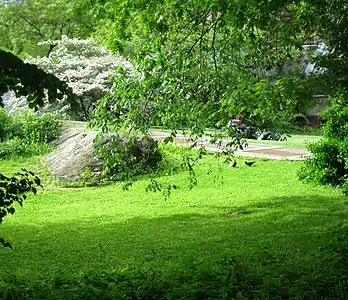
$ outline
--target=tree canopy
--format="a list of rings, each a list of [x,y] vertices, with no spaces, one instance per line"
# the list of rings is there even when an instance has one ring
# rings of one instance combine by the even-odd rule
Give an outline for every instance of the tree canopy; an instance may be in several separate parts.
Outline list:
[[[65,35],[59,40],[45,42],[49,44],[52,42],[56,45],[49,57],[34,57],[28,58],[28,61],[38,66],[47,72],[54,74],[59,78],[66,81],[76,95],[80,108],[78,111],[71,111],[68,104],[60,101],[46,105],[44,111],[53,111],[58,112],[79,120],[89,120],[97,101],[103,97],[111,88],[111,83],[109,78],[115,75],[115,71],[117,67],[121,66],[128,69],[132,66],[120,56],[113,55],[103,47],[99,45],[91,39],[86,40],[78,39],[70,39]]]
[[[124,102],[120,101],[123,93],[123,84],[118,82],[117,102],[132,107],[139,112],[139,107],[151,108],[151,115],[162,116],[159,122],[168,127],[181,127],[198,128],[202,123],[211,126],[219,126],[226,123],[229,114],[244,114],[263,125],[277,115],[286,117],[304,107],[313,105],[313,95],[318,87],[318,76],[305,77],[303,70],[303,65],[312,53],[303,47],[318,31],[315,26],[321,15],[320,4],[324,6],[326,2],[313,5],[305,1],[261,1],[257,2],[233,1],[179,1],[173,0],[159,1],[87,1],[85,5],[96,15],[98,28],[96,36],[105,41],[110,49],[120,52],[131,60],[143,75],[141,81],[133,84],[131,89],[124,88]]]
[[[92,123],[105,129],[112,127],[116,129],[125,125],[146,131],[153,125],[160,125],[172,130],[174,135],[178,128],[188,128],[193,135],[202,136],[206,127],[224,128],[230,115],[244,115],[247,121],[266,129],[277,127],[282,120],[288,121],[296,113],[314,104],[314,94],[324,94],[340,108],[348,103],[347,90],[348,52],[347,41],[348,7],[344,0],[294,0],[290,1],[280,0],[261,1],[193,0],[184,1],[174,0],[153,1],[135,0],[86,0],[81,3],[70,3],[60,0],[51,5],[44,0],[29,0],[4,4],[1,10],[1,47],[16,53],[39,54],[33,45],[44,40],[51,40],[43,54],[49,55],[56,44],[53,40],[64,34],[81,37],[90,33],[97,41],[127,58],[133,65],[134,77],[120,67],[110,92],[99,103]],[[32,107],[42,105],[46,90],[51,101],[71,93],[66,84],[32,65],[24,63],[8,52],[1,51],[1,94],[13,88],[19,95],[30,94],[28,100]],[[309,61],[314,66],[309,73],[304,72]],[[57,9],[64,13],[56,14]]]
[[[9,51],[17,55],[48,56],[49,54],[56,45],[53,41],[59,39],[64,35],[68,36],[72,38],[77,37],[83,38],[88,36],[91,32],[93,28],[93,22],[84,14],[76,14],[74,8],[77,2],[76,1],[58,0],[54,1],[48,0],[28,0],[24,1],[2,1],[3,5],[0,8],[0,44],[2,49]],[[53,42],[45,45],[39,45],[39,42],[47,41]]]

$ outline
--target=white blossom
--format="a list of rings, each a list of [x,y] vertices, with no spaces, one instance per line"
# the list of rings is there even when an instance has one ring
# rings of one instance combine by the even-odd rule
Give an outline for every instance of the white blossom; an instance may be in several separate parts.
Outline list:
[[[52,73],[60,79],[66,81],[77,96],[83,110],[78,114],[78,118],[85,119],[89,116],[96,102],[106,94],[110,90],[111,86],[110,77],[116,76],[116,68],[121,67],[131,72],[132,68],[131,64],[120,56],[113,55],[104,48],[100,47],[96,42],[90,39],[87,40],[73,39],[63,36],[61,40],[53,41],[47,41],[40,44],[45,44],[56,45],[48,57],[36,57],[38,58],[29,57],[26,61],[37,65],[47,72]],[[64,102],[58,100],[57,103],[51,104],[47,103],[43,110],[57,112],[61,114],[68,112],[69,108]],[[13,97],[9,97],[12,99],[7,99],[7,106],[13,108]],[[24,101],[16,101],[22,105]]]

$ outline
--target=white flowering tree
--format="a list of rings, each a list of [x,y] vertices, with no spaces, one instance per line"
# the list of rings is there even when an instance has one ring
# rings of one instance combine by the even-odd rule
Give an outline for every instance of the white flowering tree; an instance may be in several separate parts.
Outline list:
[[[88,120],[92,112],[97,101],[103,97],[109,90],[111,86],[110,77],[116,74],[115,70],[119,67],[130,70],[131,66],[124,58],[114,55],[102,48],[94,41],[90,39],[87,40],[73,39],[63,36],[61,40],[44,42],[43,44],[48,44],[53,43],[57,45],[48,57],[28,58],[29,63],[35,64],[46,72],[51,73],[68,84],[76,95],[81,108],[76,112],[71,112],[70,106],[65,103],[64,100],[53,103],[47,102],[43,110],[63,114],[77,120]],[[4,101],[8,108],[14,109],[17,104],[22,105],[25,101],[8,96]]]

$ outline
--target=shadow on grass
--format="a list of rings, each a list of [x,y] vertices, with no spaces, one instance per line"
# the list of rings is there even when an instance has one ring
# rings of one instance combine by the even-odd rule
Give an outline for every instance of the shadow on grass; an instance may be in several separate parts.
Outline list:
[[[250,295],[269,295],[286,299],[295,295],[305,299],[312,299],[321,295],[326,296],[341,281],[346,279],[348,267],[348,202],[344,197],[301,196],[293,197],[272,198],[267,201],[246,207],[197,205],[189,208],[181,214],[156,218],[146,218],[140,217],[116,222],[113,217],[107,215],[90,219],[80,219],[76,215],[76,221],[70,222],[47,223],[38,225],[10,226],[11,239],[15,250],[0,249],[0,254],[3,258],[2,267],[3,272],[10,274],[40,276],[67,276],[91,269],[103,270],[130,266],[137,268],[170,272],[179,268],[182,272],[194,272],[190,266],[198,265],[207,272],[214,272],[218,267],[223,273],[224,267],[223,261],[233,260],[243,268],[244,275],[242,285],[251,291]]]

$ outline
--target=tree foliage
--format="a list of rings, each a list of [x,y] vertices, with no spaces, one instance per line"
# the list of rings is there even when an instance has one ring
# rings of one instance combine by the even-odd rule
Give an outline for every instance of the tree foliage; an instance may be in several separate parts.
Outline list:
[[[68,104],[61,101],[53,103],[47,103],[43,109],[45,111],[58,112],[61,114],[70,114],[70,117],[80,120],[88,120],[95,106],[96,102],[106,94],[111,88],[111,84],[110,77],[115,75],[115,70],[120,66],[130,71],[131,65],[121,57],[113,55],[98,45],[92,40],[70,39],[64,35],[61,40],[44,42],[43,44],[48,44],[53,43],[57,45],[50,54],[49,57],[43,57],[29,58],[28,61],[38,66],[47,72],[55,75],[60,79],[65,81],[77,97],[79,105],[79,109],[72,112]]]
[[[14,91],[17,97],[24,96],[28,96],[27,98],[28,104],[30,108],[37,108],[44,105],[44,100],[47,96],[48,101],[51,103],[59,99],[64,100],[69,103],[72,107],[76,109],[77,105],[72,89],[63,81],[60,80],[53,75],[45,72],[34,64],[26,63],[21,59],[10,53],[0,49],[0,96],[10,91]]]
[[[313,155],[307,159],[305,163],[300,170],[299,174],[299,178],[306,181],[313,181],[320,184],[324,184],[344,188],[344,193],[348,195],[348,113],[347,102],[343,97],[338,97],[332,106],[322,116],[326,123],[323,128],[323,139],[316,143],[309,145],[309,149]]]
[[[313,105],[313,94],[324,94],[336,104],[327,114],[324,141],[311,147],[316,157],[307,161],[309,174],[322,174],[319,181],[336,185],[346,181],[345,140],[338,137],[345,132],[346,119],[342,115],[348,102],[348,63],[348,6],[344,0],[242,1],[213,0],[201,1],[196,0],[184,1],[171,0],[157,1],[121,1],[107,0],[101,1],[85,0],[85,7],[92,8],[98,23],[98,33],[111,49],[126,54],[137,66],[141,76],[139,81],[135,82],[125,77],[117,83],[118,92],[114,92],[112,97],[101,102],[97,114],[100,123],[120,124],[126,122],[142,125],[154,122],[153,116],[160,116],[160,123],[172,129],[184,126],[201,135],[204,126],[221,126],[225,124],[228,114],[242,114],[264,126],[270,120],[274,120],[279,116],[285,119],[307,106]],[[337,119],[340,124],[333,132],[330,124],[336,124]],[[113,98],[121,105],[114,107]],[[332,162],[323,160],[323,155]],[[312,68],[305,68],[309,62]],[[129,108],[125,113],[122,107]]]
[[[54,42],[44,45],[38,45],[39,42],[50,40],[52,41],[60,39],[64,34],[72,38],[77,37],[83,38],[87,37],[93,28],[93,22],[84,14],[76,14],[73,10],[78,1],[58,0],[53,1],[49,0],[26,0],[24,1],[12,1],[0,7],[0,42],[1,48],[18,55],[48,56],[56,45]]]
[[[141,75],[137,82],[125,78],[117,82],[118,92],[113,94],[119,104],[121,98],[125,107],[132,107],[128,111],[137,111],[137,113],[121,114],[123,119],[131,117],[135,123],[140,123],[136,115],[146,116],[146,123],[156,122],[169,128],[188,127],[200,134],[203,126],[215,126],[220,127],[226,124],[230,114],[244,114],[253,119],[258,119],[260,124],[278,114],[290,114],[300,110],[303,106],[312,104],[312,87],[316,85],[304,77],[301,62],[304,58],[301,46],[308,38],[302,30],[295,31],[291,28],[298,26],[296,16],[299,8],[292,2],[275,3],[271,1],[256,3],[246,3],[238,1],[179,1],[171,0],[161,1],[109,1],[89,2],[99,20],[97,35],[106,42],[110,48],[121,53],[131,60]],[[289,66],[289,61],[299,61],[298,65]],[[147,112],[139,111],[145,107]]]

